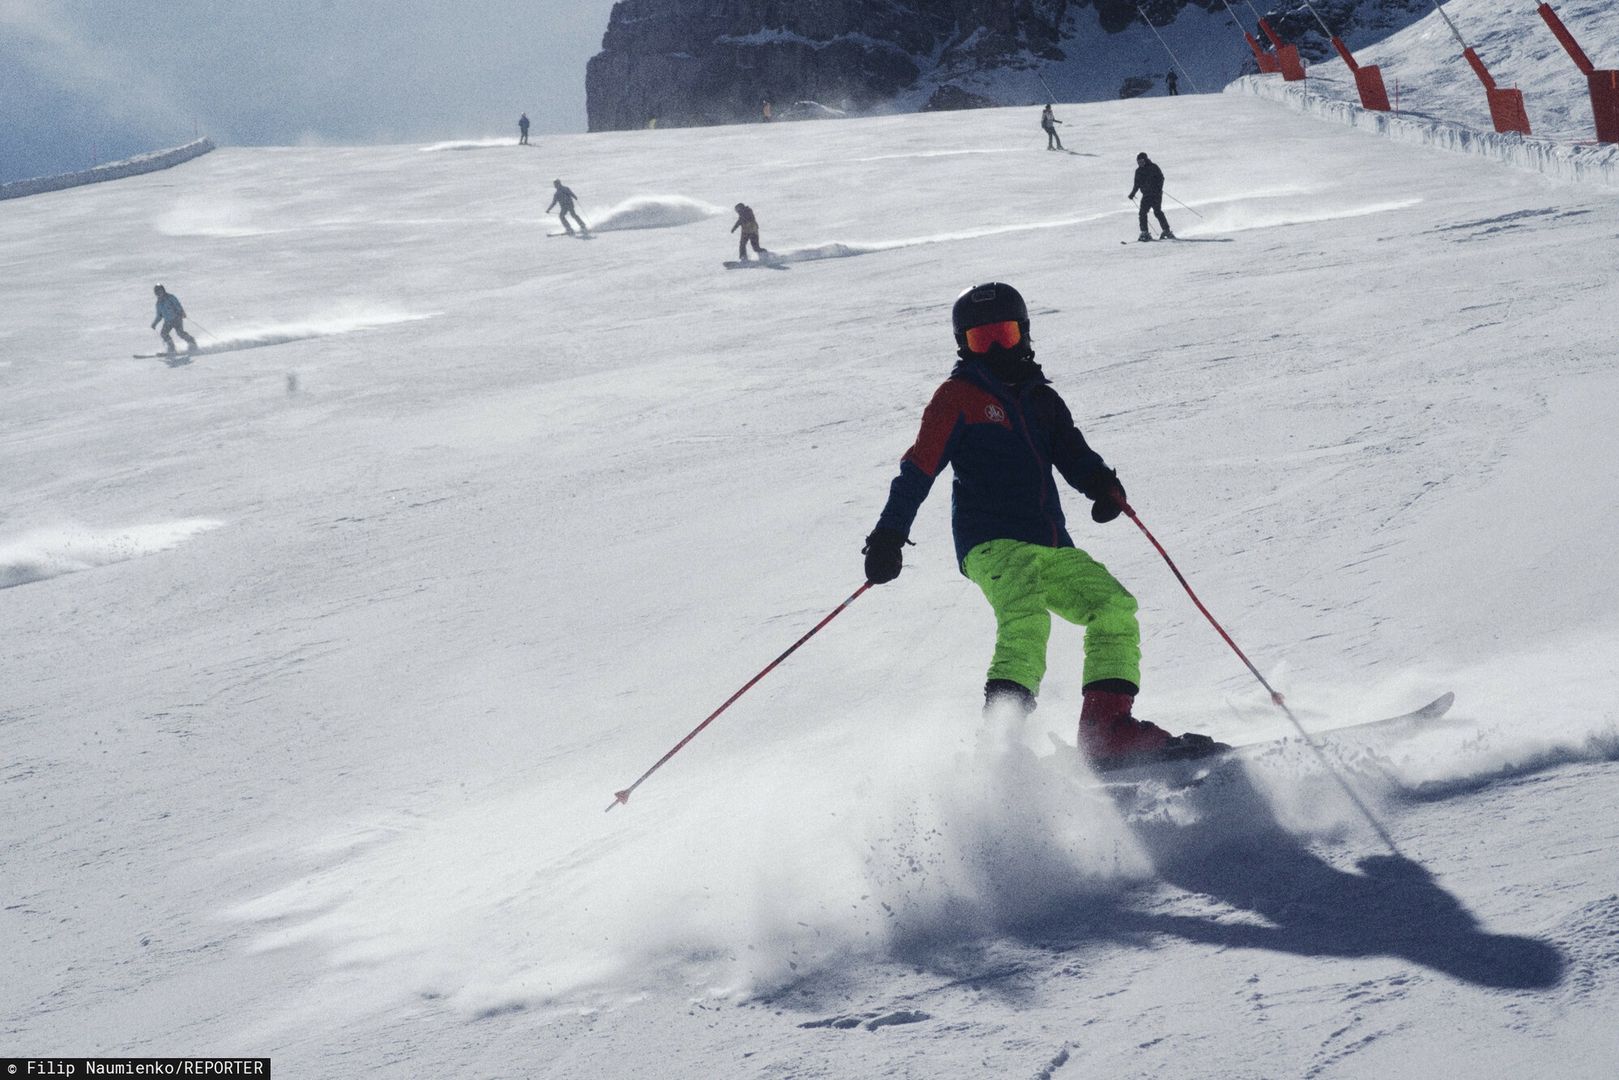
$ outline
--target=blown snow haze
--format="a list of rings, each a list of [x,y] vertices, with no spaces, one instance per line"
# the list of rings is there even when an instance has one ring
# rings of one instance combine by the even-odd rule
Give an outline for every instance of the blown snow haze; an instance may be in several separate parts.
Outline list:
[[[600,42],[611,0],[538,5],[521,0],[470,0],[452,10],[432,4],[340,4],[322,0],[284,0],[272,5],[222,5],[204,0],[169,0],[163,5],[80,3],[73,0],[0,0],[0,99],[7,103],[7,124],[0,131],[0,182],[70,171],[189,140],[200,132],[223,144],[274,145],[415,141],[500,135],[515,141],[519,113],[530,115],[536,140],[549,131],[581,131],[586,124],[582,64]]]
[[[1618,586],[1600,567],[1619,528],[1611,250],[1619,222],[1610,194],[1353,132],[1234,94],[1065,108],[1077,154],[1046,153],[1032,109],[546,139],[541,148],[221,150],[173,171],[9,203],[0,239],[30,271],[13,279],[0,333],[0,441],[10,481],[0,523],[3,951],[0,1015],[16,1053],[269,1055],[288,1076],[403,1071],[561,1076],[1612,1076],[1615,1008]],[[1038,357],[1147,523],[1306,725],[1318,730],[1395,714],[1454,690],[1447,722],[1326,745],[1397,849],[1392,852],[1306,747],[1280,743],[1195,789],[1105,789],[1074,757],[1081,631],[1058,624],[1039,710],[1024,724],[979,715],[993,626],[984,600],[954,567],[944,483],[923,508],[901,578],[860,598],[610,814],[619,790],[860,584],[860,549],[930,394],[953,363],[948,309],[966,284],[1008,279],[1029,298]],[[1239,743],[1291,731],[1128,520],[1097,527],[1070,495],[1074,534],[1140,598],[1145,629],[1142,716]],[[214,351],[176,368],[148,359],[154,281],[180,295]],[[1178,243],[1137,244],[1129,172],[1144,146],[1166,169]],[[737,201],[753,206],[785,269],[726,271]],[[578,192],[595,240],[549,242],[542,211],[557,175]]]

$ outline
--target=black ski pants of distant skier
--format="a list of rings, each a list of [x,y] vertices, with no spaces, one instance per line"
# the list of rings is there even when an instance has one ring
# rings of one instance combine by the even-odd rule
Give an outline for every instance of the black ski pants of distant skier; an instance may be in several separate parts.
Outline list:
[[[754,251],[762,256],[762,249],[760,245],[758,232],[743,232],[739,240],[738,260],[743,261],[748,261],[747,250],[750,242]]]
[[[564,228],[569,234],[573,234],[574,230],[569,224],[568,219],[570,215],[578,224],[581,231],[588,232],[588,227],[572,206],[562,207],[559,213],[559,220]]]
[[[1162,192],[1152,193],[1143,192],[1140,199],[1139,210],[1139,226],[1142,233],[1148,233],[1148,216],[1149,210],[1155,214],[1162,231],[1167,232],[1172,231],[1161,207],[1163,197]]]
[[[164,320],[160,330],[160,334],[169,352],[177,351],[171,334],[177,334],[186,342],[189,349],[197,348],[197,340],[183,328],[183,318]]]
[[[1048,135],[1048,150],[1062,150],[1064,148],[1054,126],[1049,126],[1045,128]]]

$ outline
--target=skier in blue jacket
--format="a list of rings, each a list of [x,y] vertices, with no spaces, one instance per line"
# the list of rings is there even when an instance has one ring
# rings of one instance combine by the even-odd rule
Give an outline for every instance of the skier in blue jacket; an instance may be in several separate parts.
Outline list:
[[[160,284],[154,286],[156,316],[150,327],[156,329],[161,321],[162,327],[160,333],[169,353],[174,354],[177,350],[170,333],[176,333],[187,342],[188,351],[193,351],[198,347],[194,337],[184,330],[183,323],[186,313],[178,297],[166,291],[164,286]]]
[[[996,614],[997,638],[985,688],[986,712],[1005,704],[1031,712],[1045,671],[1052,612],[1086,629],[1079,746],[1097,768],[1113,768],[1145,760],[1200,756],[1225,748],[1205,735],[1175,735],[1131,715],[1141,676],[1137,601],[1101,564],[1073,545],[1052,471],[1093,501],[1090,517],[1099,524],[1114,520],[1129,507],[1117,474],[1085,440],[1066,405],[1033,358],[1026,304],[1015,288],[995,281],[968,289],[956,300],[952,317],[960,360],[926,407],[916,442],[904,455],[881,514],[863,549],[868,582],[881,585],[899,576],[913,518],[945,464],[953,466],[952,523],[958,567],[981,588]]]

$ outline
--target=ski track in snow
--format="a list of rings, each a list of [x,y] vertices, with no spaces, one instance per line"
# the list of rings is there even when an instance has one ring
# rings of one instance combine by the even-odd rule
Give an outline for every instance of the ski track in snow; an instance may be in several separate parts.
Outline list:
[[[190,352],[181,349],[170,359],[171,366],[182,366],[192,358],[318,339],[433,318],[435,313],[403,313],[382,308],[367,310],[351,308],[338,313],[304,319],[273,322],[253,322],[231,327],[227,333],[199,336],[200,348]]]
[[[1423,202],[1419,197],[1331,209],[1301,203],[1289,208],[1256,206],[1261,197],[1219,201],[1218,210],[1193,223],[1179,227],[1178,235],[1188,239],[1259,229],[1370,216],[1407,209]],[[1127,206],[1118,211],[883,241],[850,242],[838,241],[802,247],[769,250],[773,261],[780,263],[803,263],[862,256],[924,246],[977,240],[1045,230],[1066,229],[1116,217],[1133,218],[1138,211]],[[1193,208],[1213,205],[1198,202]]]
[[[450,140],[424,145],[418,148],[418,152],[431,153],[446,151],[461,151],[516,147],[520,145],[515,135],[511,137],[491,137],[479,139]],[[533,146],[537,139],[526,145]]]
[[[111,529],[93,529],[71,525],[31,530],[11,540],[0,540],[0,589],[33,583],[172,549],[198,533],[220,527],[224,522],[207,519],[189,519]]]

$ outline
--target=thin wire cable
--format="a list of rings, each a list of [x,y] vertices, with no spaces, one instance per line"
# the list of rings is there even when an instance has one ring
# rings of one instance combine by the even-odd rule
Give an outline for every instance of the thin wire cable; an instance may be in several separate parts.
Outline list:
[[[1170,56],[1174,65],[1179,68],[1186,77],[1188,82],[1192,84],[1194,92],[1201,93],[1201,89],[1181,62],[1154,25],[1150,21],[1139,4],[1136,8],[1142,19],[1149,27]]]

